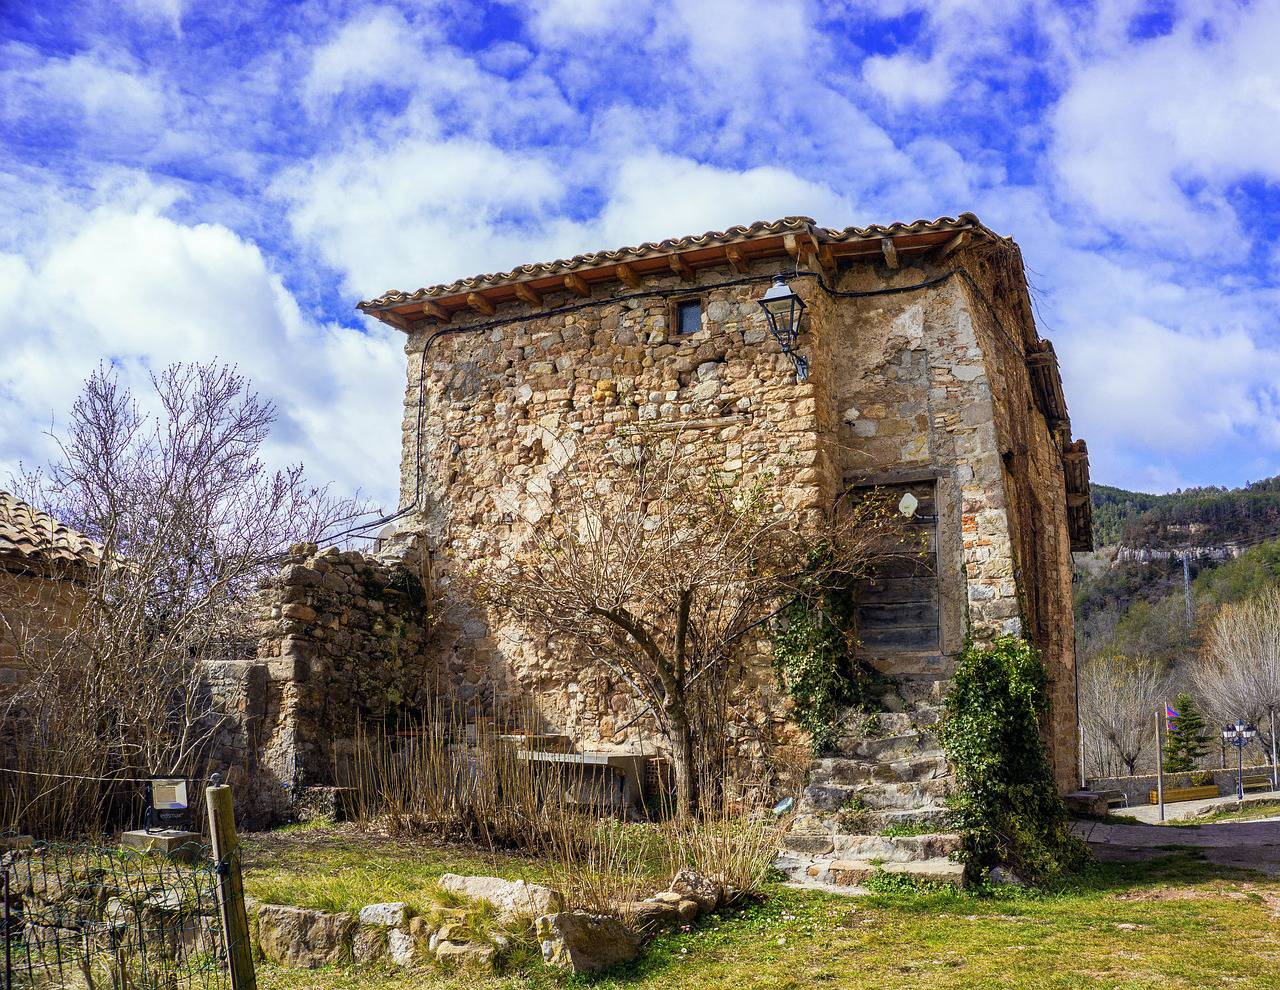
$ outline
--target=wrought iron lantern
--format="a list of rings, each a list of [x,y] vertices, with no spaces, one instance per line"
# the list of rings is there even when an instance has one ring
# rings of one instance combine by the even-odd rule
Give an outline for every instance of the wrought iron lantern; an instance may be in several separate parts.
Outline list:
[[[1244,797],[1242,755],[1243,749],[1256,736],[1257,730],[1255,725],[1245,723],[1238,718],[1234,724],[1229,723],[1222,728],[1222,736],[1224,743],[1235,746],[1237,750],[1237,795],[1239,800],[1243,801]]]
[[[801,318],[805,307],[803,300],[792,290],[783,276],[778,275],[759,303],[765,314],[770,332],[782,349],[791,359],[796,368],[798,379],[803,381],[807,376],[807,361],[795,351],[800,331]]]

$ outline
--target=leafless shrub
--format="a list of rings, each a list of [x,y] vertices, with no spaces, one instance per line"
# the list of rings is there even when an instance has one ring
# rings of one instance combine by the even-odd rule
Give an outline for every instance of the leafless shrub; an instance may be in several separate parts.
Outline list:
[[[153,377],[155,413],[146,413],[113,371],[104,367],[92,374],[72,409],[65,437],[57,437],[60,455],[46,473],[27,474],[23,488],[45,510],[99,543],[98,562],[77,574],[70,605],[0,602],[0,620],[29,675],[8,703],[7,717],[22,728],[15,740],[17,763],[47,773],[107,777],[108,784],[3,773],[3,822],[54,835],[102,828],[116,792],[110,783],[156,774],[198,775],[207,742],[225,717],[205,690],[205,664],[240,657],[252,650],[253,595],[258,581],[293,542],[322,540],[362,513],[363,506],[306,484],[300,466],[271,472],[258,456],[277,414],[233,368],[209,364],[174,365]],[[79,787],[74,801],[57,790]]]
[[[769,619],[804,586],[821,586],[829,576],[858,577],[875,560],[901,548],[901,539],[892,540],[893,515],[883,499],[871,497],[824,511],[790,512],[775,478],[762,474],[744,481],[726,480],[701,462],[702,444],[679,437],[640,438],[611,448],[582,446],[576,457],[558,448],[565,467],[553,483],[529,492],[530,506],[540,520],[512,560],[495,557],[470,576],[479,602],[543,631],[557,649],[573,653],[624,682],[667,741],[675,777],[678,813],[689,814],[696,805],[699,766],[717,778],[724,764],[723,727],[727,671],[743,636]]]
[[[1193,681],[1208,714],[1222,724],[1241,719],[1258,725],[1264,748],[1270,749],[1271,713],[1280,714],[1280,587],[1270,586],[1244,602],[1223,605],[1212,621],[1204,651],[1192,672]]]
[[[596,912],[616,912],[666,886],[677,871],[688,868],[712,877],[744,896],[757,892],[779,847],[782,826],[771,816],[746,817],[724,805],[657,822],[627,822],[627,809],[610,807],[613,788],[573,764],[550,766],[522,757],[519,740],[496,726],[469,726],[461,710],[449,710],[429,719],[403,721],[395,732],[382,727],[360,727],[351,745],[335,752],[335,780],[352,789],[351,812],[361,829],[474,844],[490,852],[517,852],[537,857],[550,868],[551,881],[573,907]]]
[[[1117,758],[1129,775],[1135,774],[1142,755],[1153,751],[1156,720],[1169,692],[1166,678],[1154,662],[1111,655],[1093,658],[1083,665],[1080,674],[1080,718],[1086,730],[1098,744],[1091,750],[1095,762],[1092,769],[1100,775],[1110,775],[1115,768],[1109,758]]]

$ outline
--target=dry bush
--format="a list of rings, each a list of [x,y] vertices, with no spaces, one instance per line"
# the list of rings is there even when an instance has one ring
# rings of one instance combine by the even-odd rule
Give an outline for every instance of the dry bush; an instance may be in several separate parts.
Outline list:
[[[1208,714],[1222,724],[1240,719],[1256,724],[1264,753],[1273,749],[1273,715],[1280,714],[1280,586],[1270,586],[1243,602],[1224,605],[1213,619],[1205,649],[1192,673],[1193,682]]]
[[[1080,670],[1080,719],[1095,745],[1087,748],[1087,755],[1094,761],[1092,768],[1100,776],[1111,776],[1119,767],[1112,761],[1117,759],[1130,776],[1135,774],[1143,754],[1153,752],[1156,720],[1161,713],[1169,692],[1168,679],[1154,662],[1118,656],[1099,656],[1088,661]]]
[[[780,845],[782,826],[771,816],[748,818],[721,802],[712,809],[650,823],[628,822],[596,810],[607,805],[613,788],[590,778],[573,763],[556,769],[518,758],[518,746],[503,738],[499,727],[472,734],[460,710],[436,718],[402,722],[398,731],[361,725],[349,749],[335,752],[335,781],[354,789],[349,810],[363,829],[473,843],[488,851],[514,851],[541,859],[550,869],[552,882],[575,908],[609,912],[665,888],[677,871],[689,868],[713,877],[745,896],[757,892]]]
[[[172,366],[154,377],[153,413],[145,413],[113,371],[102,367],[90,377],[70,414],[66,436],[56,437],[61,455],[46,472],[29,473],[20,487],[32,503],[97,542],[97,563],[74,576],[73,607],[55,612],[49,603],[0,601],[0,627],[15,645],[28,680],[7,700],[6,723],[20,727],[10,739],[12,766],[51,774],[107,777],[99,783],[0,772],[0,827],[18,827],[45,836],[95,832],[137,813],[118,799],[126,793],[136,800],[139,790],[113,784],[159,774],[202,778],[207,744],[227,716],[213,704],[203,677],[207,663],[253,655],[256,584],[293,542],[319,540],[344,528],[364,507],[307,485],[300,466],[271,472],[258,457],[277,413],[230,367],[198,364]]]

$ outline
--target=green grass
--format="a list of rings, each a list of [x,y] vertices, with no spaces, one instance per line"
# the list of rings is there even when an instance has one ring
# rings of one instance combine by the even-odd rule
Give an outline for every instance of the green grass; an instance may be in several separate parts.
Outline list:
[[[457,903],[435,885],[435,879],[447,872],[499,876],[510,879],[545,880],[548,876],[547,866],[526,858],[503,854],[488,855],[469,848],[435,845],[428,842],[372,837],[351,829],[308,826],[244,836],[244,885],[247,896],[265,902],[334,911],[356,911],[368,904],[404,900],[422,914]]]
[[[1227,822],[1242,822],[1269,818],[1280,817],[1280,802],[1270,801],[1252,805],[1236,810],[1221,810],[1208,812],[1194,817],[1169,821],[1161,824],[1172,827],[1191,828],[1206,824],[1215,824]]]
[[[675,931],[657,939],[636,963],[600,977],[571,979],[538,967],[498,976],[450,974],[429,966],[416,971],[340,968],[306,971],[261,965],[258,985],[265,990],[410,990],[429,987],[496,990],[587,986],[639,990],[687,990],[837,987],[858,990],[905,987],[933,990],[1081,990],[1085,988],[1187,990],[1223,987],[1280,990],[1280,880],[1224,870],[1184,850],[1143,863],[1094,864],[1084,876],[1050,893],[1001,888],[974,892],[882,893],[855,900],[773,887],[764,903],[710,918],[689,931]],[[312,875],[329,870],[367,870],[366,888],[388,892],[400,878],[425,883],[442,872],[476,870],[537,878],[537,863],[462,855],[455,850],[386,842],[365,850],[363,841],[340,837],[297,856]],[[266,876],[255,864],[245,884],[251,888]],[[322,882],[313,877],[294,877],[314,892]],[[284,882],[283,868],[272,862],[276,882]]]

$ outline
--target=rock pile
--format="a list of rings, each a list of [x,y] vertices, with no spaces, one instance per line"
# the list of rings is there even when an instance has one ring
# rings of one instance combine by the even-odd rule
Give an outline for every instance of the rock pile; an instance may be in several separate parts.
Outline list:
[[[617,905],[617,913],[605,914],[565,910],[563,895],[549,887],[492,877],[446,874],[439,879],[440,889],[472,902],[481,902],[493,908],[498,931],[482,931],[468,921],[468,908],[446,909],[420,916],[405,902],[370,904],[355,914],[266,904],[255,906],[257,940],[263,955],[273,963],[309,969],[342,962],[365,964],[381,962],[407,967],[433,960],[448,967],[492,971],[511,942],[523,932],[535,935],[545,964],[577,973],[601,970],[635,959],[643,939],[675,924],[686,924],[739,898],[731,888],[691,871],[680,871],[667,889],[642,901]]]

